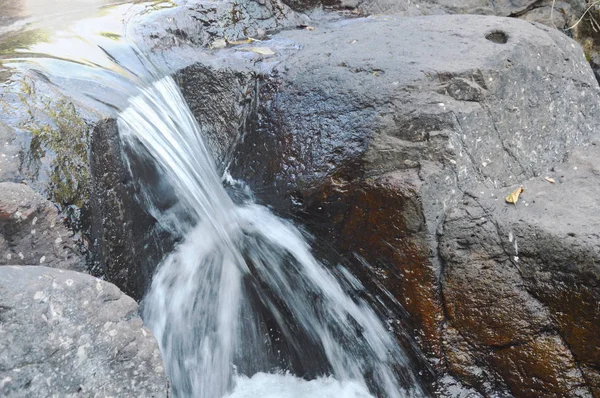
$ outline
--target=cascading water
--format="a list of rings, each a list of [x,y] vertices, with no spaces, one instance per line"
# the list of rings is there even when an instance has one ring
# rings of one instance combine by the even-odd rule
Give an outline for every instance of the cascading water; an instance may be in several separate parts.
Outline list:
[[[41,44],[37,52],[53,57],[34,61],[53,79],[62,79],[94,99],[102,91],[102,103],[119,109],[118,122],[121,138],[136,158],[154,162],[166,183],[171,187],[186,212],[169,215],[168,229],[183,239],[159,266],[143,304],[143,318],[157,336],[175,395],[179,397],[214,398],[322,398],[411,397],[424,395],[404,351],[368,303],[351,292],[363,288],[346,270],[328,268],[315,259],[308,242],[296,227],[253,202],[250,193],[234,196],[246,199],[234,201],[223,186],[228,183],[233,191],[241,184],[231,184],[231,178],[220,178],[214,161],[197,124],[172,78],[160,76],[139,50],[121,41],[121,51],[129,55],[124,59],[141,61],[136,67],[124,66],[107,51],[112,42],[105,38],[85,36],[85,45],[104,39],[103,45],[91,48],[94,58],[79,60],[79,47],[66,44],[61,47],[65,55]],[[160,210],[152,207],[151,212],[160,219]],[[67,68],[62,67],[70,59],[77,60]],[[131,96],[127,102],[122,100],[123,95]],[[84,90],[86,83],[94,88]]]
[[[188,210],[195,226],[186,232],[184,241],[160,264],[144,304],[144,318],[157,336],[177,396],[208,398],[223,397],[237,383],[237,387],[230,397],[251,396],[241,390],[252,390],[250,380],[235,375],[287,370],[289,360],[308,375],[329,372],[335,377],[305,384],[289,376],[258,375],[250,379],[267,388],[253,396],[267,396],[269,383],[275,383],[270,395],[282,397],[282,386],[297,384],[290,396],[301,397],[339,396],[358,397],[378,396],[395,398],[421,394],[405,355],[376,314],[364,301],[350,298],[333,274],[315,259],[307,242],[293,225],[271,214],[266,208],[250,202],[236,205],[226,192],[198,127],[175,83],[170,77],[165,77],[142,91],[119,116],[119,129],[125,142],[142,156],[149,153]],[[276,328],[280,333],[273,337],[272,328]],[[284,344],[286,352],[277,351]]]

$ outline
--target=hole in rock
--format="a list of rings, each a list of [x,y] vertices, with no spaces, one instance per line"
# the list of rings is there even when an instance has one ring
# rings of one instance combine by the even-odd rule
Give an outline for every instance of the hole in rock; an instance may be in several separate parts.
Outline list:
[[[508,35],[505,33],[501,31],[494,31],[490,33],[489,33],[485,36],[487,40],[494,42],[494,43],[503,44],[507,43],[508,39]]]

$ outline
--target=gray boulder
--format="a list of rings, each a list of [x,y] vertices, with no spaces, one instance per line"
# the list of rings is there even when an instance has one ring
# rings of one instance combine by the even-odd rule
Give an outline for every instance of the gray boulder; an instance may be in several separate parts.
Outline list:
[[[0,265],[38,265],[82,271],[85,269],[85,260],[81,254],[71,231],[65,226],[63,217],[59,213],[56,206],[35,192],[28,185],[9,182],[0,182],[0,254]]]
[[[448,317],[445,334],[455,341],[450,351],[454,370],[473,383],[481,382],[482,374],[491,374],[508,381],[515,396],[600,396],[600,390],[600,306],[600,214],[600,147],[594,146],[584,150],[575,150],[569,156],[568,162],[560,164],[545,175],[523,182],[524,191],[516,206],[505,203],[506,190],[496,190],[479,187],[467,192],[459,206],[449,211],[440,234],[441,255],[444,261],[442,290]]]
[[[575,0],[556,1],[548,0],[500,0],[492,2],[484,0],[421,0],[417,1],[403,0],[342,0],[343,5],[357,8],[363,14],[390,14],[411,16],[439,14],[473,14],[520,18],[531,21],[543,23],[551,27],[566,28],[575,23],[583,13],[587,7],[583,2]]]
[[[228,41],[232,42],[250,37],[256,39],[263,39],[268,32],[287,28],[309,23],[310,19],[306,15],[296,12],[282,1],[278,0],[231,0],[218,2],[199,0],[185,0],[165,8],[135,15],[131,19],[128,35],[137,42],[154,51],[162,52],[174,46],[179,46],[183,44],[217,49],[225,47]]]
[[[134,300],[126,296],[113,285],[84,274],[41,267],[18,267],[6,266],[0,268],[0,395],[7,397],[40,397],[44,396],[79,397],[109,396],[168,397],[168,385],[157,344],[149,330],[144,327],[138,313],[138,307]]]
[[[566,343],[549,301],[529,300],[530,290],[514,287],[520,280],[508,272],[488,281],[496,290],[513,292],[505,298],[498,296],[497,302],[515,313],[497,330],[496,312],[470,309],[488,301],[489,296],[469,296],[476,304],[463,303],[465,289],[447,290],[449,281],[468,282],[474,266],[455,266],[457,276],[445,268],[447,251],[439,251],[446,212],[463,204],[465,192],[510,192],[518,183],[545,176],[546,171],[562,163],[575,148],[588,146],[600,136],[597,84],[580,46],[554,29],[514,19],[470,16],[432,16],[413,18],[382,17],[320,24],[313,30],[287,31],[260,45],[271,48],[277,55],[240,57],[238,48],[223,50],[223,63],[212,61],[184,70],[182,74],[211,70],[213,79],[185,77],[184,94],[192,100],[204,97],[224,81],[232,95],[220,97],[215,107],[223,105],[235,110],[233,120],[205,128],[221,148],[236,148],[230,168],[234,175],[249,182],[257,196],[283,214],[299,219],[323,242],[344,255],[361,270],[355,253],[375,266],[378,277],[410,314],[407,323],[437,371],[452,373],[485,394],[536,396],[589,396],[595,385],[594,361],[587,363],[585,372],[574,349]],[[599,322],[595,312],[581,312],[581,320]],[[569,301],[577,301],[583,291],[571,290]],[[253,97],[244,101],[245,87],[254,87]],[[210,119],[193,107],[199,119],[210,125]],[[486,327],[502,336],[491,342]],[[503,358],[489,352],[506,347]],[[229,125],[238,126],[242,136],[235,135]],[[579,208],[583,220],[590,209]],[[507,362],[519,371],[505,371]],[[497,241],[494,251],[504,252]],[[486,292],[492,288],[484,286],[477,291]]]
[[[2,144],[2,149],[0,153],[0,182],[7,181],[12,181],[18,178],[18,170],[20,162],[20,146],[15,142],[15,138],[10,128],[0,121],[0,141]]]

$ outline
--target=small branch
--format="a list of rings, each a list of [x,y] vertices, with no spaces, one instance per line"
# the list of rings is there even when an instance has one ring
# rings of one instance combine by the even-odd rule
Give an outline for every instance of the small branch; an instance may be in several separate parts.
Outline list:
[[[588,13],[595,5],[600,4],[600,0],[596,0],[588,7],[574,25],[565,29],[565,31],[568,31],[573,29],[579,25],[584,18]],[[551,10],[551,22],[554,28],[557,28],[555,24],[554,23],[554,17],[553,19],[555,5],[557,0],[553,0]]]

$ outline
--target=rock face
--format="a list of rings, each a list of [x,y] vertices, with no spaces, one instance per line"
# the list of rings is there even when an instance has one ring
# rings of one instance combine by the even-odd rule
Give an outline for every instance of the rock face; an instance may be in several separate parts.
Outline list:
[[[250,37],[257,39],[265,38],[266,32],[307,24],[310,20],[305,14],[294,12],[284,1],[276,0],[262,0],[258,1],[248,0],[223,1],[183,0],[172,6],[161,10],[135,16],[130,20],[132,27],[128,33],[136,42],[140,42],[154,51],[166,49],[183,44],[190,44],[194,46],[210,47],[216,49],[225,47],[228,41],[234,41]],[[297,5],[296,10],[302,10],[318,4],[316,0],[309,6],[303,6],[301,1],[289,5]]]
[[[584,2],[573,0],[560,1],[542,0],[503,0],[491,2],[483,0],[460,0],[456,1],[438,0],[421,0],[417,1],[399,0],[342,0],[341,5],[356,8],[363,14],[390,14],[411,16],[441,14],[473,14],[520,18],[525,20],[543,23],[547,25],[563,29],[573,25],[586,9]]]
[[[569,156],[568,162],[558,165],[547,175],[557,183],[538,178],[524,182],[523,199],[515,206],[504,204],[504,192],[480,187],[466,193],[460,206],[448,212],[440,238],[441,255],[444,260],[442,289],[448,316],[445,333],[450,341],[461,342],[451,348],[454,370],[473,383],[481,382],[481,358],[490,368],[484,371],[502,377],[511,387],[511,392],[517,396],[596,396],[600,394],[598,364],[600,360],[600,260],[600,218],[596,210],[600,204],[600,147],[593,146],[585,150],[575,150]]]
[[[583,301],[595,302],[597,283],[583,285],[570,271],[570,260],[556,261],[550,270],[544,260],[545,246],[537,246],[532,255],[542,271],[528,281],[507,266],[491,266],[505,252],[498,240],[490,247],[490,259],[484,260],[477,249],[464,251],[478,260],[465,261],[443,245],[457,240],[454,228],[466,233],[476,227],[452,227],[455,222],[467,222],[466,202],[474,192],[493,192],[501,198],[525,181],[542,178],[548,170],[561,164],[575,148],[589,145],[600,136],[597,85],[580,47],[556,30],[513,19],[467,16],[439,16],[403,19],[390,17],[323,24],[312,31],[282,31],[274,41],[260,43],[278,51],[274,58],[256,58],[236,66],[209,66],[216,75],[240,73],[256,78],[255,99],[234,119],[244,129],[231,170],[250,183],[259,197],[285,215],[292,214],[303,221],[312,232],[354,261],[354,252],[378,268],[380,279],[411,314],[409,322],[420,344],[438,370],[449,371],[485,394],[529,396],[590,396],[595,390],[598,363],[591,354],[580,355],[569,341],[569,334],[589,343],[595,340],[584,335],[599,315]],[[564,242],[560,247],[593,269],[595,253],[575,254],[576,248]],[[586,325],[574,331],[565,325],[577,318]],[[532,282],[543,276],[556,290]],[[220,147],[236,145],[235,137],[223,135],[227,140]],[[574,277],[569,289],[558,288]],[[558,309],[551,302],[571,305]],[[546,241],[561,242],[560,235]]]
[[[0,265],[10,264],[15,265],[43,265],[47,266],[82,271],[85,267],[85,261],[73,237],[73,233],[64,225],[64,220],[54,205],[36,193],[27,185],[3,181],[0,185],[0,250],[2,254],[0,258]]]
[[[152,179],[149,183],[160,187],[160,183],[156,178],[150,165],[137,165],[132,157],[129,168],[125,161],[115,119],[100,121],[95,127],[92,135],[90,153],[90,183],[91,189],[89,201],[89,235],[92,243],[90,249],[93,255],[92,273],[103,276],[136,299],[140,300],[151,280],[155,268],[164,255],[164,251],[171,249],[173,242],[172,237],[157,225],[156,220],[143,206],[144,197],[130,171],[135,170],[137,179]]]
[[[8,397],[57,396],[70,397],[119,396],[168,397],[168,387],[157,344],[150,332],[144,328],[137,312],[137,305],[134,300],[126,296],[113,285],[84,274],[41,267],[19,267],[3,266],[0,270],[0,395]]]

